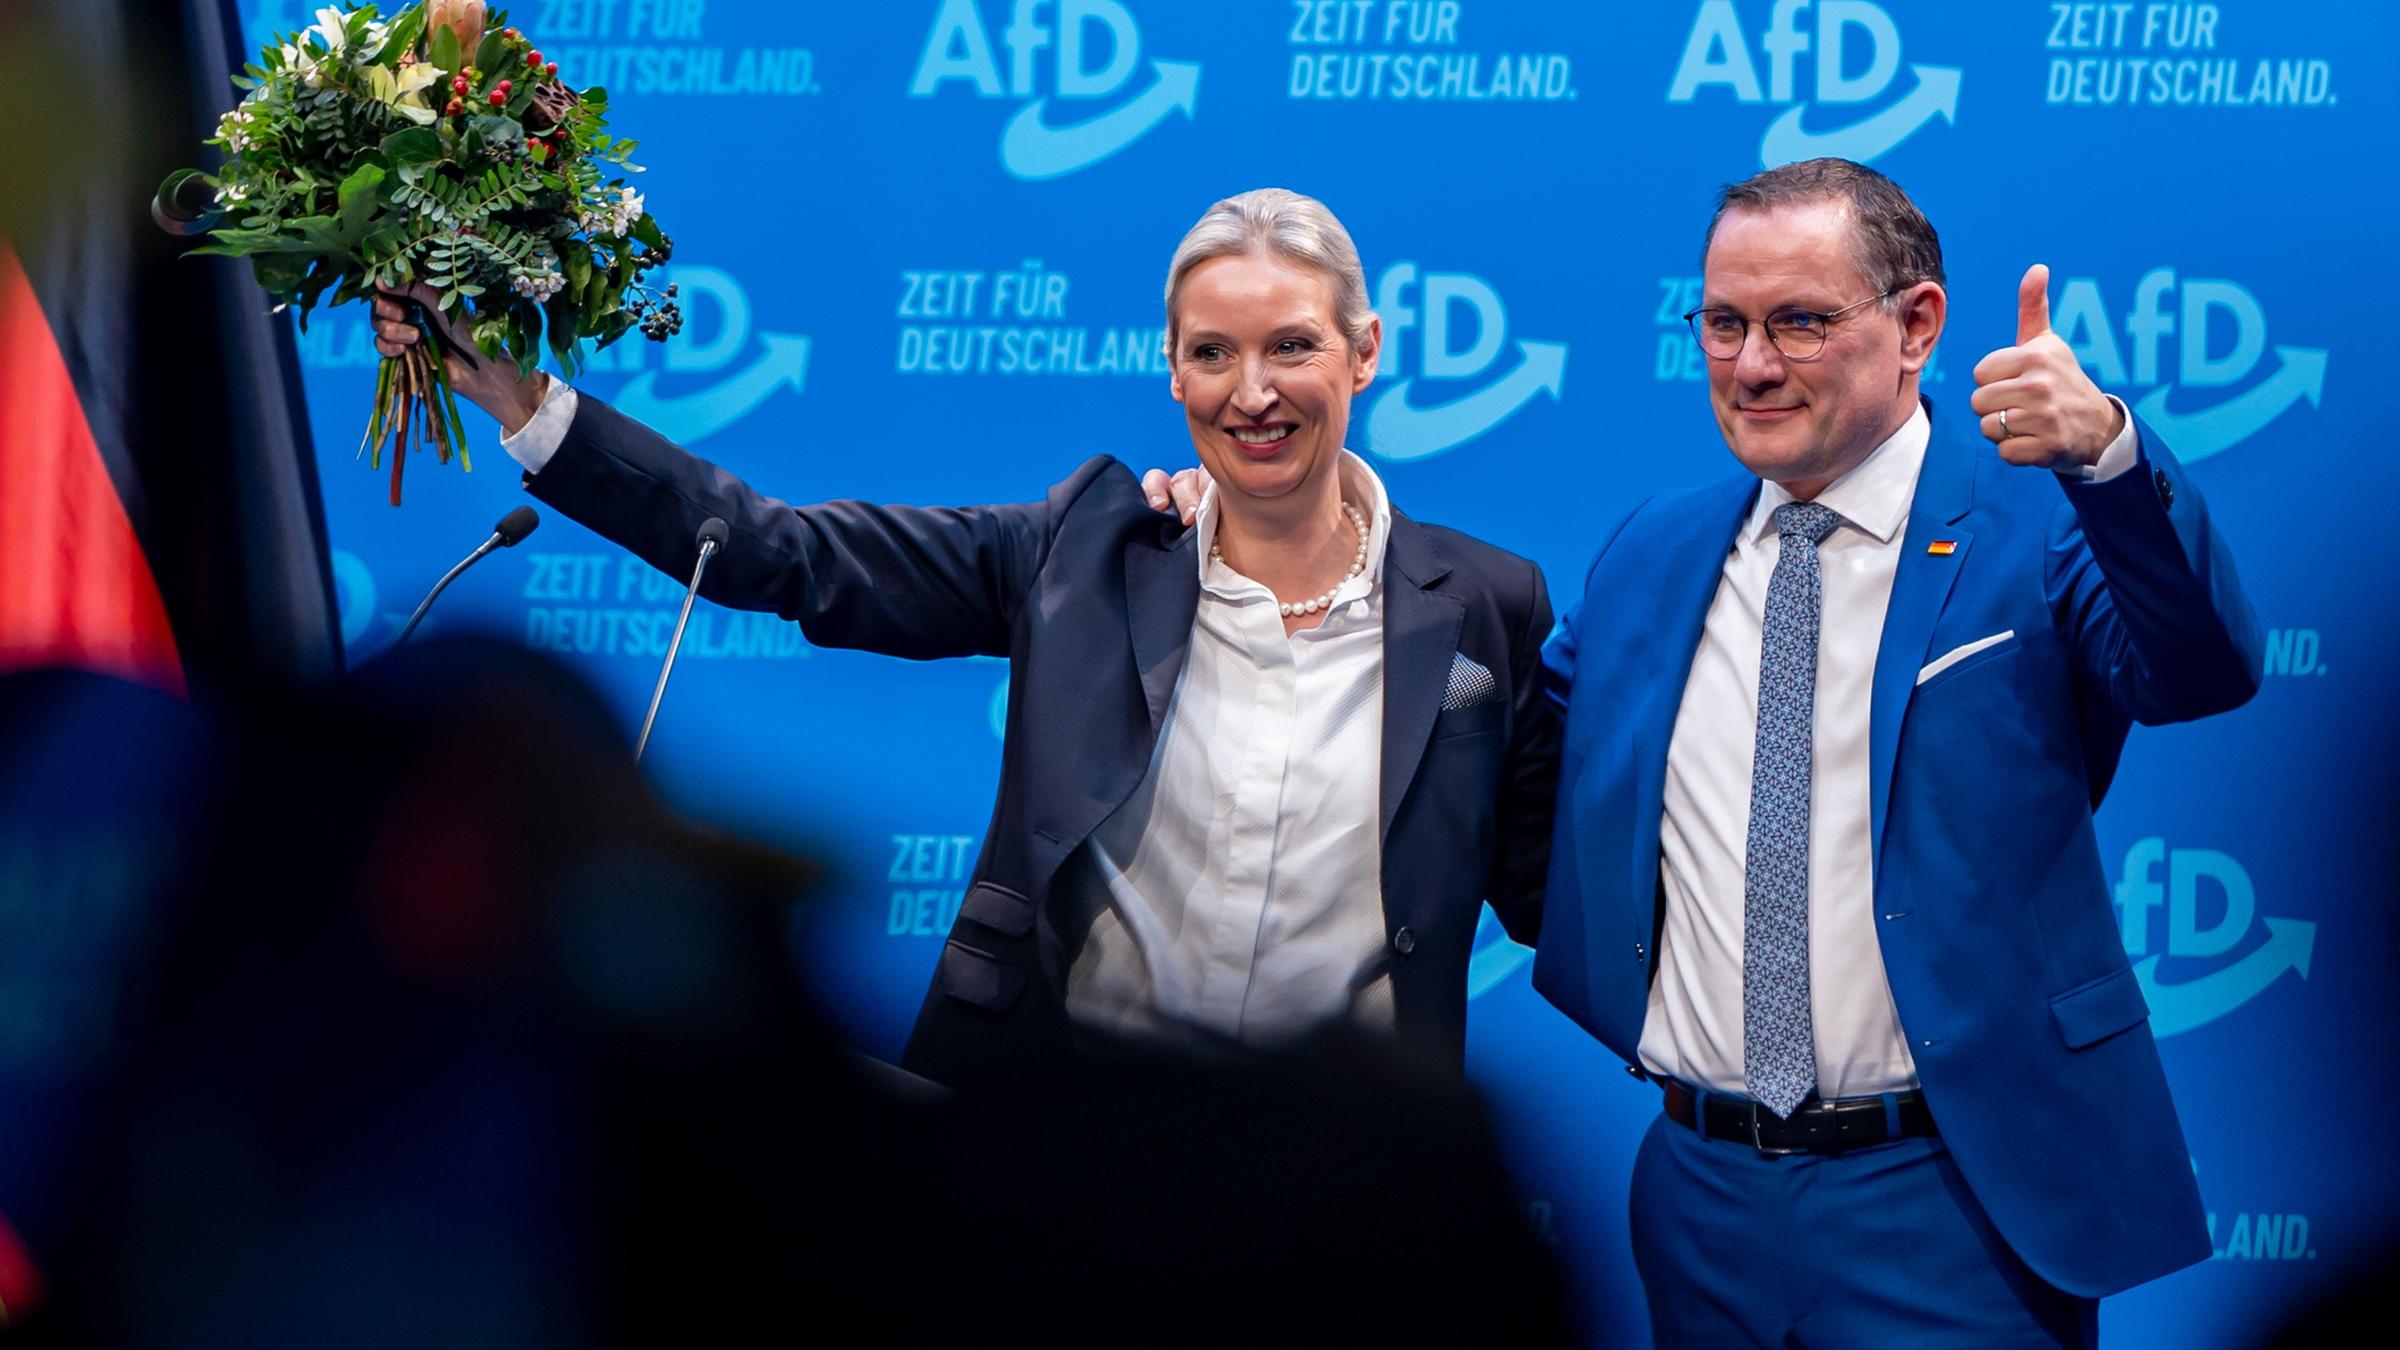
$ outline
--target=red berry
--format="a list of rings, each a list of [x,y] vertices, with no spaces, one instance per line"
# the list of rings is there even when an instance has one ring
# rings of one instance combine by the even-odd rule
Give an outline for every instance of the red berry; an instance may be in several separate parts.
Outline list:
[[[538,68],[544,64],[544,59],[539,49],[528,52],[526,62],[527,66]]]
[[[503,107],[507,101],[507,95],[495,89],[488,97],[489,103],[496,108]]]
[[[453,77],[452,86],[454,92],[463,95],[469,89],[469,82],[462,74]]]
[[[512,82],[504,78],[498,82],[496,87],[499,92],[506,93],[510,91],[512,87]]]
[[[548,75],[554,77],[558,74],[559,68],[558,63],[551,62],[546,65],[545,70]]]
[[[520,36],[519,30],[513,27],[503,29],[503,37],[510,41],[516,41]]]
[[[454,116],[460,115],[463,111],[463,104],[459,99],[453,98],[448,103],[445,111],[447,115]]]

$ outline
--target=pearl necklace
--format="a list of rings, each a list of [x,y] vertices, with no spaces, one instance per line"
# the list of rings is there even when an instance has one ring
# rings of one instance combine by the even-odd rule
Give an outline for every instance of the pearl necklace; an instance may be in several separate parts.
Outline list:
[[[1309,615],[1329,608],[1334,597],[1349,580],[1363,574],[1368,552],[1368,529],[1362,514],[1356,506],[1344,500],[1341,508],[1355,532],[1358,540],[1357,549],[1343,579],[1324,593],[1301,602],[1278,602],[1279,614],[1286,618]],[[1223,564],[1221,549],[1212,544],[1209,558],[1212,564]]]

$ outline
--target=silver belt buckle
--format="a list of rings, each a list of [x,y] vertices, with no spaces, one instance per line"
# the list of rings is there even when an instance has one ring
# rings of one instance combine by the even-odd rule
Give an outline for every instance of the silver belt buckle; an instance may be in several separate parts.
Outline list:
[[[1751,1141],[1755,1150],[1763,1156],[1776,1157],[1787,1156],[1804,1151],[1797,1148],[1766,1145],[1763,1141],[1761,1118],[1768,1114],[1760,1103],[1752,1100],[1749,1104]]]

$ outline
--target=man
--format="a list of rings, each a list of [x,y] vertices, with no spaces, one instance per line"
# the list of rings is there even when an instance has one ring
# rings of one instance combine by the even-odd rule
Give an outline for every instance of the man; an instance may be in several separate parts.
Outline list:
[[[2131,722],[2175,722],[2237,707],[2257,689],[2259,630],[2197,491],[2160,439],[2088,379],[2047,323],[2046,267],[2024,275],[2017,342],[1979,363],[1971,406],[1998,455],[1935,424],[1918,384],[1942,331],[1947,304],[1937,235],[1897,185],[1856,163],[1814,159],[1726,188],[1705,244],[1703,305],[1688,318],[1706,354],[1718,428],[1746,473],[1706,488],[1650,498],[1609,535],[1545,659],[1569,720],[1537,987],[1665,1093],[1635,1166],[1633,1244],[1661,1344],[2088,1344],[2099,1298],[2208,1256],[2202,1211],[2141,995],[2117,936],[2092,822]]]

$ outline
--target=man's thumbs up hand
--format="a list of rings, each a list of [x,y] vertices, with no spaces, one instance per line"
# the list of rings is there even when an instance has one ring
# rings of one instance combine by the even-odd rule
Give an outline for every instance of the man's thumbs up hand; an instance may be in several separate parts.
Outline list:
[[[1989,353],[1972,371],[1977,387],[1969,405],[1980,415],[1983,434],[1998,445],[2001,458],[2012,464],[2064,469],[2094,464],[2123,428],[2123,412],[2084,372],[2066,344],[2050,327],[2047,266],[2038,263],[2029,268],[2019,284],[2017,344]]]
[[[2051,332],[2047,292],[2048,270],[2046,264],[2036,264],[2030,267],[2020,282],[2017,345],[2023,346]]]

